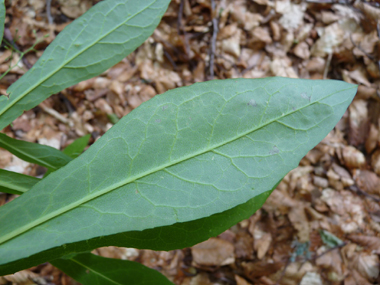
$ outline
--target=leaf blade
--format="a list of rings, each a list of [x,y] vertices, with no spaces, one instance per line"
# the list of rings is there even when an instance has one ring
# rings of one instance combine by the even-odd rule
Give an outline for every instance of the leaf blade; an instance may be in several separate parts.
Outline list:
[[[0,170],[0,192],[13,194],[20,195],[24,193],[30,189],[37,183],[41,180],[39,179],[34,177],[5,170],[1,169]]]
[[[89,140],[91,136],[89,133],[88,135],[86,135],[77,139],[65,148],[62,152],[67,155],[73,159],[77,157],[83,152],[85,148],[88,144]]]
[[[4,29],[5,21],[6,12],[4,0],[0,0],[0,41],[2,41],[4,33]]]
[[[17,244],[27,237],[34,247],[27,250],[29,255],[65,244],[123,232],[136,231],[199,219],[233,208],[272,188],[287,172],[298,165],[299,160],[331,130],[343,114],[356,92],[356,87],[343,82],[300,80],[281,78],[267,78],[269,79],[212,81],[170,91],[145,103],[125,117],[77,159],[45,179],[44,183],[39,183],[38,189],[32,189],[16,200],[0,208],[0,221],[7,220],[7,224],[0,222],[0,264],[5,264],[25,256],[26,249],[18,250]],[[42,200],[49,196],[54,190],[53,203],[35,208],[32,215],[23,215],[15,222],[12,213],[25,210],[20,205],[34,198],[36,192]],[[69,236],[55,234],[41,242],[41,234],[47,228],[64,233],[70,228],[76,231]],[[33,236],[39,237],[32,243]],[[57,187],[57,179],[61,180]]]
[[[62,31],[45,51],[43,55],[31,69],[7,90],[9,94],[9,99],[4,96],[0,96],[0,130],[8,125],[24,111],[34,107],[51,95],[79,82],[95,76],[118,62],[138,47],[151,35],[158,24],[167,7],[169,0],[128,1],[120,0],[109,0],[98,3]]]
[[[52,261],[51,263],[82,284],[106,285],[125,284],[143,284],[147,285],[151,284],[164,285],[168,285],[173,284],[159,272],[136,262],[102,257],[89,253],[83,253],[68,259],[63,259]]]
[[[5,149],[21,159],[28,162],[37,164],[45,167],[52,170],[56,170],[62,167],[72,160],[71,158],[58,150],[52,147],[15,139],[9,137],[4,134],[0,133],[0,147]]]

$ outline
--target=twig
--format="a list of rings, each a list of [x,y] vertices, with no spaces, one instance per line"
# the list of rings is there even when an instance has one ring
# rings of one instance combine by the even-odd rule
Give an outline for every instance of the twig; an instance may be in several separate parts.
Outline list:
[[[323,75],[323,79],[326,79],[328,74],[328,72],[332,58],[332,54],[333,56],[332,52],[328,54],[328,56],[325,67]]]
[[[189,43],[188,36],[183,26],[182,21],[184,5],[184,0],[181,0],[179,8],[178,16],[177,21],[177,25],[178,35],[179,35],[183,34],[185,43],[185,47],[186,57],[188,59],[190,55],[190,48]]]
[[[348,244],[345,242],[343,242],[343,243],[329,249],[318,255],[311,259],[311,261],[315,261],[317,259],[330,252],[336,249],[338,249],[343,247]]]
[[[378,37],[380,40],[380,21],[378,21],[377,24],[377,31]],[[379,72],[380,70],[380,60],[379,58],[378,62]]]
[[[48,22],[51,26],[54,22],[54,20],[51,14],[51,0],[46,0],[46,10]]]
[[[212,18],[213,31],[211,43],[210,58],[209,65],[210,71],[209,78],[211,81],[214,77],[214,64],[216,45],[216,40],[218,32],[218,23],[217,16],[214,16],[215,10],[216,9],[215,0],[211,0],[211,3],[213,19]]]
[[[70,121],[55,110],[46,106],[45,104],[41,103],[38,106],[44,111],[58,120],[65,124],[68,124],[69,126]]]
[[[358,45],[355,43],[352,37],[352,34],[350,34],[350,39],[352,44],[368,57],[369,59],[374,60],[374,57],[366,52],[367,51],[364,51],[360,45],[360,44]]]
[[[369,194],[356,185],[353,185],[348,188],[353,191],[354,191],[359,194],[362,194],[364,196],[372,199],[376,202],[380,202],[380,198],[374,196],[370,194]]]

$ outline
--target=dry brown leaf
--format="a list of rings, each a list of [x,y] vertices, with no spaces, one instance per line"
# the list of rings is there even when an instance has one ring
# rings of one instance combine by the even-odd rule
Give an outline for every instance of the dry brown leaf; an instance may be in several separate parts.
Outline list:
[[[380,252],[380,237],[373,236],[369,236],[356,234],[349,234],[347,238],[352,241],[362,246],[370,251],[372,251],[379,254]]]
[[[282,58],[282,59],[277,58],[273,60],[270,66],[271,72],[272,72],[274,76],[288,77],[293,78],[298,78],[298,77],[291,65],[291,61],[286,58]]]
[[[356,170],[354,174],[354,178],[359,188],[368,193],[373,194],[380,195],[380,179],[374,172],[367,170]]]
[[[349,124],[348,141],[350,145],[357,146],[364,143],[367,136],[368,135],[369,125],[367,102],[363,100],[354,100],[350,105],[348,109],[349,111]]]
[[[301,42],[295,46],[294,49],[294,54],[300,58],[303,59],[308,59],[310,57],[310,53],[308,44],[305,42]]]
[[[310,227],[305,211],[305,207],[300,203],[295,207],[291,208],[290,212],[288,214],[289,219],[294,228],[296,229],[299,242],[303,243],[309,241],[310,237]]]
[[[367,153],[371,153],[376,147],[378,144],[379,133],[379,129],[373,124],[371,124],[370,127],[367,139],[365,143],[365,148]],[[380,174],[380,164],[379,167],[379,172],[378,174],[376,170],[375,171],[379,176]],[[377,161],[375,160],[372,155],[372,159],[371,160],[373,164],[374,160]]]
[[[236,285],[251,285],[251,283],[250,283],[243,278],[238,275],[235,275],[235,277]]]
[[[319,273],[313,272],[306,272],[306,273],[303,277],[299,285],[323,285],[321,277]]]
[[[198,244],[192,247],[191,250],[193,258],[193,262],[197,265],[214,266],[221,266],[231,264],[235,262],[234,253],[234,245],[228,241],[217,238],[211,238],[204,242]]]

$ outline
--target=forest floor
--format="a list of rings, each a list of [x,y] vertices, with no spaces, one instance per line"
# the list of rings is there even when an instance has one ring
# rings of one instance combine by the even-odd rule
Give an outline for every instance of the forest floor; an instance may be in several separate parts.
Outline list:
[[[78,137],[91,134],[90,144],[104,134],[117,120],[157,94],[173,88],[213,79],[236,78],[258,78],[272,76],[318,79],[337,79],[359,84],[358,93],[347,111],[333,131],[301,160],[300,165],[286,176],[259,211],[220,235],[192,248],[167,252],[110,247],[97,249],[95,253],[103,256],[137,261],[160,271],[176,284],[205,284],[310,285],[335,284],[354,285],[379,284],[380,224],[380,44],[380,1],[318,0],[306,1],[246,0],[173,0],[155,33],[138,49],[119,63],[99,76],[66,89],[26,112],[3,131],[9,136],[62,149]],[[10,65],[16,65],[0,82],[0,94],[6,94],[6,89],[33,65],[59,32],[98,1],[84,0],[52,0],[49,12],[46,8],[46,0],[6,0],[7,10],[5,38],[21,51],[25,51],[36,43],[35,51],[28,52],[18,65],[19,55],[3,48],[0,52],[0,73],[7,71]],[[77,283],[50,264],[46,263],[18,273],[0,278],[0,284],[47,284],[68,285]],[[0,168],[37,176],[45,171],[40,167],[22,161],[4,150],[0,149]],[[0,193],[0,206],[15,197]]]

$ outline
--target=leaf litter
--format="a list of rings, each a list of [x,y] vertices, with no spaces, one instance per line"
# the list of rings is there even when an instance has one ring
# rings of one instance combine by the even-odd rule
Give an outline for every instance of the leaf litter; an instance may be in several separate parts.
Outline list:
[[[36,108],[25,113],[2,131],[11,137],[47,144],[62,149],[79,137],[91,133],[90,144],[99,138],[120,118],[151,98],[170,89],[214,78],[258,78],[272,76],[318,79],[327,78],[343,80],[360,85],[355,99],[335,129],[300,161],[300,165],[285,177],[261,209],[250,218],[241,222],[220,235],[191,248],[167,252],[111,247],[97,249],[93,252],[101,256],[133,260],[160,271],[176,284],[258,284],[263,285],[292,284],[379,284],[380,224],[380,113],[379,30],[380,8],[376,2],[358,1],[339,1],[207,0],[173,0],[160,25],[151,37],[133,53],[99,76],[77,84],[47,99]],[[91,0],[50,1],[50,10],[46,9],[46,0],[7,1],[6,38],[18,50],[25,51],[39,40],[34,51],[30,52],[21,60],[19,54],[6,49],[0,49],[0,69],[3,74],[11,65],[16,65],[0,82],[0,94],[6,95],[7,88],[35,63],[46,47],[64,27],[99,1]],[[0,284],[76,284],[73,280],[49,264],[43,264],[13,275],[0,277]],[[0,167],[35,176],[43,174],[45,169],[19,160],[0,148]],[[0,193],[0,206],[16,197]],[[217,36],[213,37],[215,19]],[[255,107],[257,102],[249,102],[248,106]],[[308,94],[301,94],[302,98],[309,100]],[[47,24],[50,16],[54,24]],[[210,66],[211,57],[215,63]],[[278,150],[275,145],[271,152]]]

